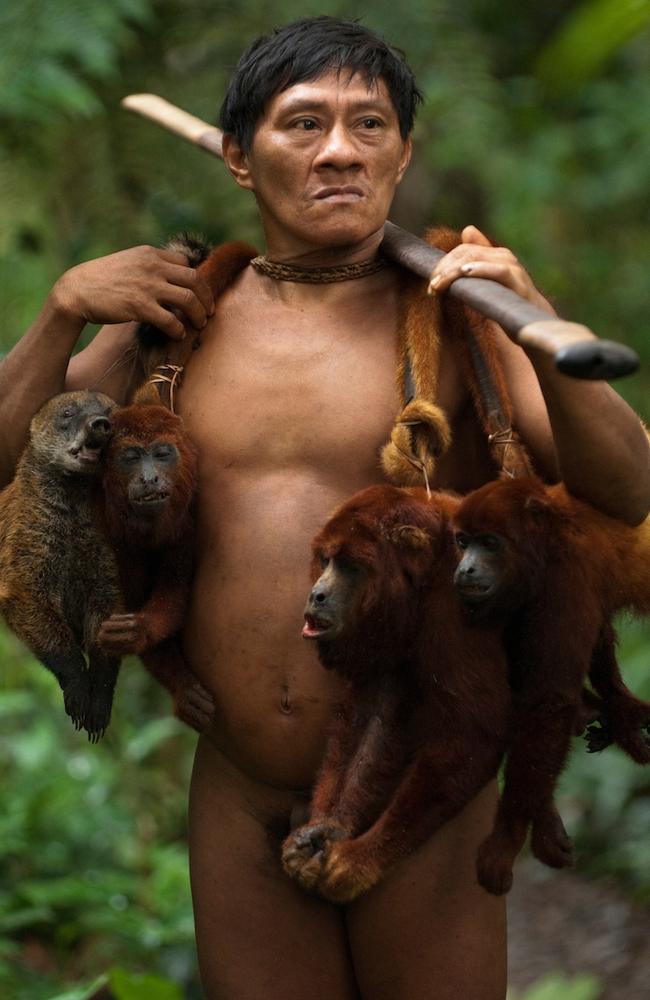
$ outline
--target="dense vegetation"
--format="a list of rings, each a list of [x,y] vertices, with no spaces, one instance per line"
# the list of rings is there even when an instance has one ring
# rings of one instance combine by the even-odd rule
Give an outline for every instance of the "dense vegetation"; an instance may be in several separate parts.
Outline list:
[[[0,185],[3,221],[0,231],[1,349],[8,350],[32,319],[56,276],[79,261],[139,242],[159,243],[183,227],[200,231],[215,241],[234,236],[260,242],[252,201],[232,185],[218,162],[119,109],[119,99],[128,92],[155,91],[207,120],[214,120],[229,72],[244,45],[259,32],[308,13],[361,16],[407,52],[427,99],[416,130],[417,157],[392,216],[415,231],[434,221],[460,226],[472,221],[520,255],[563,314],[638,349],[647,367],[619,388],[648,417],[647,264],[650,254],[647,202],[650,155],[650,0],[553,0],[524,8],[514,0],[410,0],[407,6],[376,0],[370,12],[349,2],[316,3],[312,0],[83,0],[4,0],[0,10]],[[96,975],[110,968],[110,989],[120,998],[197,996],[184,839],[186,791],[194,737],[167,715],[166,700],[135,662],[124,665],[110,733],[99,747],[88,746],[64,718],[55,682],[6,634],[2,634],[0,868],[0,991],[6,996],[40,1000],[61,995],[79,1000],[103,983]],[[650,775],[612,750],[596,761],[578,750],[563,781],[562,809],[577,837],[580,869],[614,876],[641,900],[650,901]],[[627,627],[622,658],[631,684],[650,698],[647,661],[648,631]],[[542,984],[534,996],[590,1000],[599,994],[593,982]]]

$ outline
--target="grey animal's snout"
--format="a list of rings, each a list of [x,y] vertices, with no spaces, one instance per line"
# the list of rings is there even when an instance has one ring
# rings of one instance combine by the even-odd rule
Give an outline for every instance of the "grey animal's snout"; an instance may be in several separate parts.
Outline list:
[[[95,416],[88,420],[86,426],[86,434],[87,444],[92,447],[100,447],[108,441],[112,430],[112,426],[110,420],[105,416]]]

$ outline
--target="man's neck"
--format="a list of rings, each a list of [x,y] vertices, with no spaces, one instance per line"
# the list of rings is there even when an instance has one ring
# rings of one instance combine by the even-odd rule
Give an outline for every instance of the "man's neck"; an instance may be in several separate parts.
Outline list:
[[[307,246],[294,242],[288,237],[275,238],[267,233],[267,245],[265,256],[271,261],[295,265],[306,268],[311,268],[358,263],[375,257],[383,237],[383,227],[358,243],[321,247]]]
[[[381,270],[366,276],[338,282],[323,284],[301,283],[275,279],[257,271],[253,267],[246,268],[244,281],[247,293],[270,304],[281,303],[293,309],[308,309],[319,308],[327,311],[357,309],[366,298],[374,299],[377,295],[385,294],[398,278],[399,269],[388,265]]]

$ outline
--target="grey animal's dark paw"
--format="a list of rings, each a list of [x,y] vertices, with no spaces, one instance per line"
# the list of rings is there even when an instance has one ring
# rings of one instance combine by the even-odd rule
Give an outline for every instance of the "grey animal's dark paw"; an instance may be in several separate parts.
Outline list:
[[[84,672],[67,684],[63,690],[63,694],[65,711],[71,719],[76,729],[85,728],[85,721],[90,708],[90,682],[88,674]]]
[[[91,697],[89,707],[83,722],[83,727],[87,732],[89,741],[96,744],[103,736],[110,722],[112,706],[112,691],[109,697],[100,692],[93,691]]]

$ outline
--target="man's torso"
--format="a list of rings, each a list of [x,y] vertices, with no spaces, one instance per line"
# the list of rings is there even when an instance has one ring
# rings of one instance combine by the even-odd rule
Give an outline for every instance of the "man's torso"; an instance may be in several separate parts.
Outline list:
[[[340,692],[339,679],[319,667],[313,646],[301,640],[302,609],[309,586],[309,541],[336,506],[358,490],[383,479],[378,458],[401,406],[396,381],[401,282],[398,271],[386,271],[327,296],[289,301],[263,293],[268,287],[249,268],[220,299],[214,316],[186,373],[178,407],[200,452],[197,566],[184,643],[190,665],[215,697],[217,710],[211,738],[246,774],[270,784],[293,788],[308,787],[322,756],[327,723]],[[490,474],[485,445],[467,403],[452,345],[442,342],[439,400],[456,431],[456,444],[439,466],[438,485],[463,490],[477,484]]]

